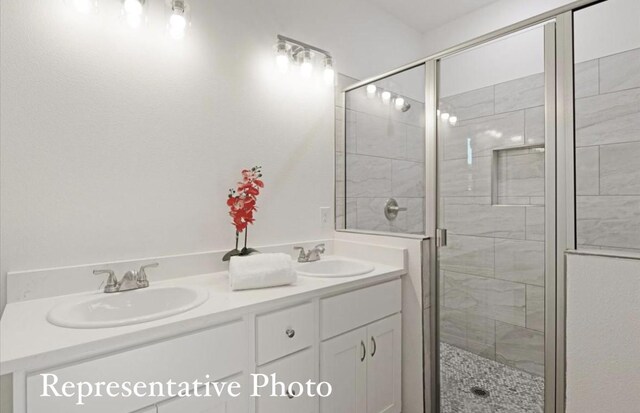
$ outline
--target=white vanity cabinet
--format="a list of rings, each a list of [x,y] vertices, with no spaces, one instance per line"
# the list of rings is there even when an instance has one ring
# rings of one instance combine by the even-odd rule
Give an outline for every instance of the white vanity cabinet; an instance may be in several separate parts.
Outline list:
[[[332,395],[320,400],[321,413],[396,413],[401,411],[401,304],[399,280],[323,300],[321,304],[323,320],[341,319],[342,330],[350,330],[321,342],[321,380],[330,382],[333,387]],[[323,330],[328,335],[341,332],[333,327],[323,325]],[[358,324],[365,324],[355,329],[351,329]]]
[[[213,326],[157,341],[99,354],[69,363],[22,372],[22,380],[14,381],[14,413],[72,412],[112,413],[341,413],[395,413],[400,411],[400,357],[401,283],[399,278],[388,277],[376,284],[357,285],[316,294],[308,294],[272,303],[265,302],[258,308],[230,314],[228,320],[221,316]],[[211,381],[198,390],[201,395],[207,385],[213,397],[173,397],[177,392],[144,397],[128,396],[106,397],[104,386],[101,397],[85,397],[83,405],[77,405],[77,397],[43,397],[43,374],[56,375],[59,390],[63,382],[110,383],[153,383]],[[314,383],[312,391],[317,392],[317,382],[328,381],[334,392],[329,397],[309,396],[298,386],[289,394],[287,387],[294,382],[301,383],[305,391],[308,380]],[[241,384],[239,397],[233,397],[226,392],[216,397],[212,382],[237,382]],[[284,395],[273,397],[271,383],[274,378],[286,388]],[[268,376],[270,382],[266,388],[254,389],[254,381],[264,381],[260,374]],[[260,396],[252,398],[254,391]]]

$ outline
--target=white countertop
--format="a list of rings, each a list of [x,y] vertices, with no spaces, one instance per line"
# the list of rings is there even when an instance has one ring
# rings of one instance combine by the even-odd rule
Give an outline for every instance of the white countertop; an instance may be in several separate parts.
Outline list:
[[[406,273],[405,269],[376,263],[374,271],[364,275],[339,278],[315,278],[299,276],[295,285],[232,292],[229,287],[228,274],[223,272],[184,277],[154,283],[151,278],[151,288],[177,285],[184,286],[198,286],[208,289],[209,299],[200,306],[186,312],[166,318],[139,324],[111,328],[77,329],[60,327],[50,324],[46,319],[47,312],[56,304],[69,300],[73,297],[105,294],[101,292],[75,294],[8,304],[0,321],[0,375],[19,371],[32,371],[63,364],[194,331],[238,318],[245,314],[260,311],[291,299],[302,300],[364,286],[396,278]]]

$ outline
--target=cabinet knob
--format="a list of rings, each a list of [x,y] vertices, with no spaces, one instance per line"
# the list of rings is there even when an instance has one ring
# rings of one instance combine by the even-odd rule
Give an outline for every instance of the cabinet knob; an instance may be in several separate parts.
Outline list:
[[[295,330],[291,328],[289,328],[285,331],[286,335],[290,338],[293,338],[295,335]]]

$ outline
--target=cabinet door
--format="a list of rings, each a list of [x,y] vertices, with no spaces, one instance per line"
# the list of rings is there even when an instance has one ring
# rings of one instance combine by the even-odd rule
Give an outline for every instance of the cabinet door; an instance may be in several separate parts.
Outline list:
[[[242,386],[240,390],[241,395],[237,397],[232,397],[225,391],[218,397],[212,384],[208,384],[210,397],[196,397],[193,395],[190,397],[178,397],[162,402],[157,405],[157,413],[247,413],[246,381],[243,375],[237,375],[224,380],[220,380],[219,383],[226,382],[238,382]],[[198,393],[202,395],[206,394],[205,386],[199,388]]]
[[[362,328],[343,334],[321,343],[321,380],[331,383],[332,389],[332,395],[320,399],[321,413],[366,413],[366,393],[367,369],[366,326]]]
[[[397,413],[401,411],[401,315],[397,314],[373,323],[367,326],[367,341],[368,345],[367,364],[367,413]]]

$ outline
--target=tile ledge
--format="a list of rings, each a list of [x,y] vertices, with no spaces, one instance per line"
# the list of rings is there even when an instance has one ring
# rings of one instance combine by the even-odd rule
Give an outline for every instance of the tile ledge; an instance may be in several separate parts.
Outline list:
[[[621,259],[640,260],[640,252],[627,251],[607,250],[583,249],[579,250],[566,250],[565,253],[567,255],[588,256],[592,256],[614,258]]]

